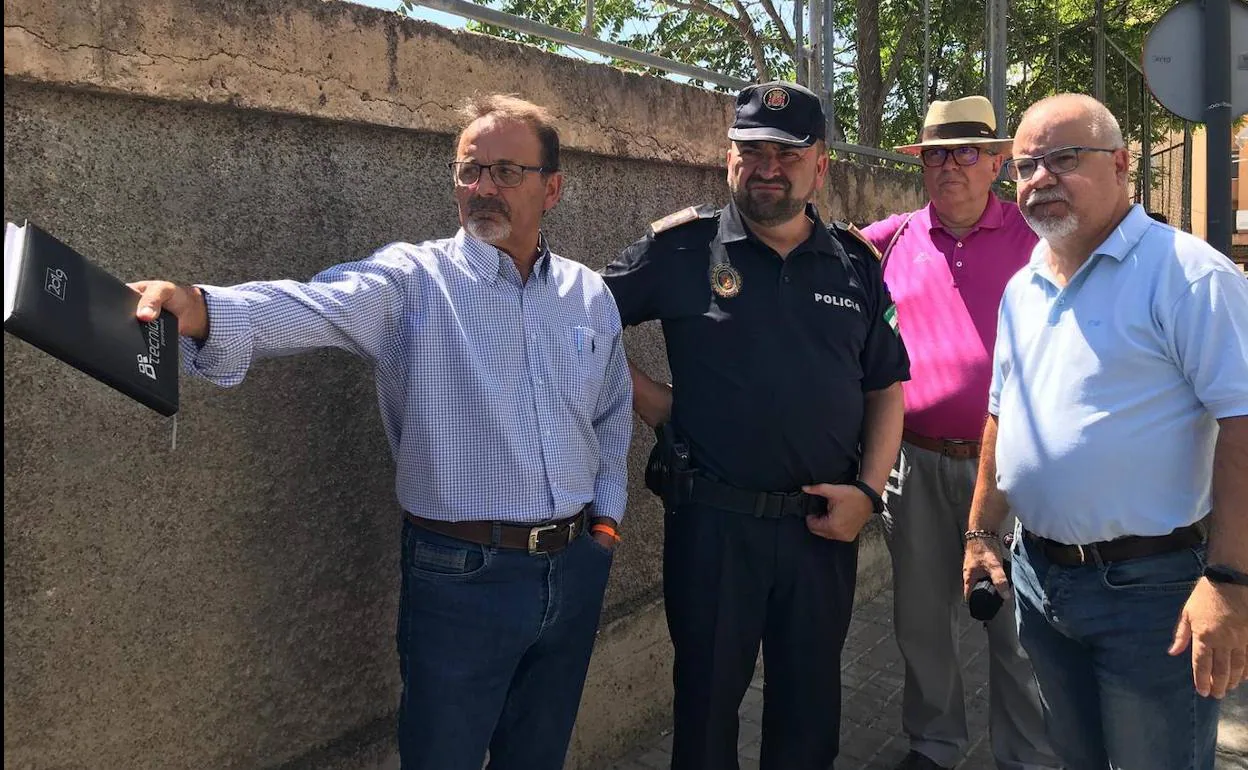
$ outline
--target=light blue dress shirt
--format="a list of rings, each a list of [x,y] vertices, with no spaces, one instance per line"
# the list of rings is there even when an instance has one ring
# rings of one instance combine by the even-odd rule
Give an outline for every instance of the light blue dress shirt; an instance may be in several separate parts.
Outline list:
[[[1197,238],[1151,219],[1140,206],[1136,206],[1062,289],[1058,287],[1045,261],[1046,242],[1039,242],[1030,261],[1007,285],[1000,311],[988,410],[998,417],[997,482],[1023,526],[1035,533],[1067,544],[1085,544],[1131,535],[1161,535],[1199,520],[1211,511],[1212,462],[1218,419],[1248,414],[1248,280],[1227,258]]]
[[[453,239],[386,246],[367,259],[330,268],[306,283],[291,281],[252,282],[231,287],[206,286],[211,336],[201,345],[184,338],[182,348],[187,370],[225,387],[240,383],[254,360],[327,347],[341,348],[373,361],[382,421],[397,465],[396,493],[401,506],[410,513],[437,520],[497,520],[528,524],[568,517],[592,501],[597,514],[620,520],[625,510],[627,450],[632,431],[631,389],[617,308],[601,277],[584,266],[551,253],[544,245],[528,281],[524,283],[510,256],[459,231]]]

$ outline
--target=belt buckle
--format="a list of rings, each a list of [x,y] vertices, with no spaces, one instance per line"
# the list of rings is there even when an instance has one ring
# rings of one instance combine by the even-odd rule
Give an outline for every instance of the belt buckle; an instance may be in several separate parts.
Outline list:
[[[534,555],[538,553],[538,542],[540,534],[557,528],[560,524],[550,524],[547,525],[532,527],[529,532],[528,539],[528,555]]]

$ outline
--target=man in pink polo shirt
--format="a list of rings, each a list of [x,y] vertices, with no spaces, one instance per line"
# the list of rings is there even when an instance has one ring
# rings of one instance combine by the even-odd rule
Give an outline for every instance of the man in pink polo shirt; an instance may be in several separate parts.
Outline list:
[[[986,415],[998,308],[1007,280],[1026,264],[1037,240],[1014,203],[997,199],[991,189],[1011,140],[996,138],[994,112],[988,99],[975,96],[948,102],[934,101],[925,119],[920,142],[897,149],[921,156],[928,206],[872,224],[863,233],[884,254],[884,277],[896,304],[900,331],[911,357],[911,381],[904,383],[905,427],[899,459],[886,492],[885,531],[893,562],[895,635],[906,664],[902,722],[912,749],[897,770],[924,770],[954,767],[968,743],[968,729],[957,643],[957,606],[962,597],[962,542],[976,479],[979,440]],[[1039,698],[1030,664],[1019,647],[1012,608],[1007,605],[986,625],[989,638],[990,730],[994,757],[1001,770],[1059,767],[1046,740]]]

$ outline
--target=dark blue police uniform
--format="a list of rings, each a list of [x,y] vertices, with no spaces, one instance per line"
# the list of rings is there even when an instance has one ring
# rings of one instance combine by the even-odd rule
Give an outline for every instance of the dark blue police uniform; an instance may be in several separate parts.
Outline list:
[[[831,768],[839,743],[840,659],[854,597],[858,544],[823,539],[807,531],[804,515],[826,511],[824,500],[800,493],[802,484],[851,482],[858,477],[865,394],[908,378],[908,358],[890,317],[891,302],[873,251],[841,224],[824,227],[812,205],[805,211],[815,224],[809,239],[783,258],[751,233],[735,206],[691,208],[656,222],[648,236],[629,247],[603,272],[626,325],[661,320],[674,387],[671,425],[688,444],[694,472],[691,495],[665,518],[664,579],[667,618],[676,653],[673,770],[737,768],[737,709],[751,680],[761,642],[766,676],[761,763],[763,770]]]

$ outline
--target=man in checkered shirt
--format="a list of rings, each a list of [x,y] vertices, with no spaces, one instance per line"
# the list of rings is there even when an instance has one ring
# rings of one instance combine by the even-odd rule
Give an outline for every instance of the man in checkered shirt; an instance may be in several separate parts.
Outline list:
[[[242,381],[253,360],[334,346],[370,359],[375,364],[381,415],[397,465],[396,494],[403,508],[402,581],[397,637],[403,687],[397,736],[404,770],[480,770],[488,749],[491,769],[556,770],[562,767],[583,685],[626,498],[626,459],[631,429],[631,384],[623,352],[618,308],[597,273],[551,252],[540,230],[542,218],[560,199],[559,137],[546,110],[514,97],[490,96],[469,103],[451,169],[462,227],[452,239],[387,245],[367,259],[333,267],[306,281],[253,282],[231,287],[179,286],[163,281],[137,282],[139,320],[153,320],[163,307],[177,315],[187,370],[228,388]]]

